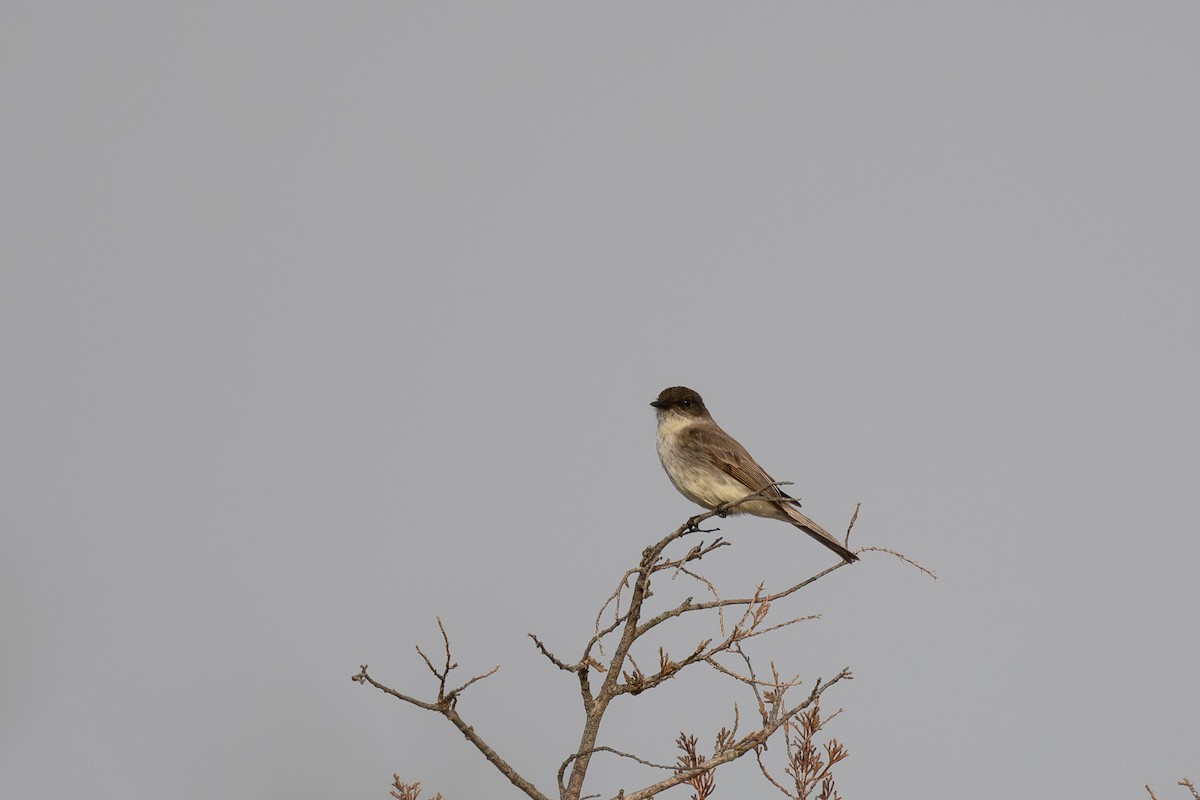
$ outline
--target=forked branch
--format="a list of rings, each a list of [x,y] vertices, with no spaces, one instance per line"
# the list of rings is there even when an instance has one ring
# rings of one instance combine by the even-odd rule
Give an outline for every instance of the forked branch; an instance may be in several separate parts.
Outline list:
[[[521,775],[486,742],[458,713],[456,707],[458,698],[468,687],[492,675],[499,669],[499,664],[487,671],[472,677],[456,688],[447,690],[446,686],[449,675],[459,665],[453,661],[448,636],[439,617],[438,625],[442,635],[444,650],[444,661],[441,667],[435,667],[432,662],[418,646],[417,652],[438,681],[438,691],[436,700],[426,701],[399,692],[377,681],[369,675],[367,665],[361,665],[359,673],[351,679],[363,685],[370,685],[387,694],[414,706],[441,714],[464,735],[467,740],[515,786],[533,800],[551,800]]]

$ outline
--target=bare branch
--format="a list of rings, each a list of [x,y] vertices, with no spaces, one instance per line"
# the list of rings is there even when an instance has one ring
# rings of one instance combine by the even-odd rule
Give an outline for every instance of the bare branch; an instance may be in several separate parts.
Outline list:
[[[700,560],[706,555],[722,547],[732,546],[733,544],[718,536],[712,543],[700,542],[684,555],[676,559],[664,559],[654,566],[654,572],[673,569],[680,570],[684,564]]]
[[[438,680],[438,699],[432,703],[406,695],[378,682],[367,673],[367,665],[361,665],[359,673],[351,678],[361,684],[368,684],[389,695],[420,708],[441,714],[463,734],[489,762],[515,786],[533,800],[550,800],[529,781],[522,776],[468,725],[458,713],[455,707],[459,695],[474,683],[492,675],[499,669],[499,664],[486,672],[471,678],[459,687],[448,692],[445,688],[448,673],[459,666],[452,659],[449,638],[439,617],[438,625],[442,635],[445,655],[443,668],[439,670],[433,666],[429,658],[417,647],[417,651]]]
[[[532,639],[540,652],[556,666],[560,669],[565,671],[574,673],[579,671],[581,665],[569,665],[563,662],[550,652],[536,635],[532,633],[526,634]]]
[[[755,697],[760,714],[765,722],[766,718],[764,702],[751,660],[741,647],[737,642],[731,650],[740,655],[746,664],[749,675],[749,682]]]
[[[734,671],[722,665],[712,657],[704,660],[720,673],[750,686],[775,689],[784,688],[791,688],[801,683],[798,679],[782,682],[763,681],[754,677],[752,673],[749,677],[741,675]],[[738,651],[744,658],[745,654]]]
[[[439,672],[432,664],[430,660],[421,649],[419,645],[415,646],[416,651],[420,656],[432,674],[440,679],[444,679],[444,674]]]
[[[448,708],[441,712],[484,756],[491,763],[515,786],[533,800],[550,800],[547,796],[541,793],[536,787],[517,772],[485,741],[458,714],[454,708]]]
[[[772,602],[787,597],[805,587],[836,570],[848,565],[843,561],[826,569],[795,585],[765,597],[757,597],[710,601],[698,603],[687,602],[675,608],[664,611],[643,623],[638,627],[637,636],[641,636],[653,628],[672,618],[684,613],[740,605],[749,605],[760,602]]]
[[[849,539],[854,526],[857,520],[861,506],[861,501],[856,506],[849,522],[843,542],[844,546],[849,550]]]
[[[593,752],[607,752],[625,758],[630,759],[645,766],[658,769],[671,770],[676,767],[660,764],[643,759],[635,755],[623,752],[607,746],[602,746],[594,748]]]
[[[368,675],[366,665],[361,665],[359,673],[351,678],[360,683],[366,683],[396,698],[425,709],[439,713],[448,719],[511,783],[533,800],[550,800],[530,782],[521,775],[475,732],[474,728],[467,724],[454,708],[454,695],[450,695],[436,704],[424,702],[400,693],[378,682]],[[485,675],[472,679],[468,684],[493,673],[495,669]]]
[[[884,552],[894,556],[902,560],[926,574],[935,580],[937,579],[936,574],[931,570],[925,567],[918,562],[897,551],[888,548],[871,546],[861,548],[856,552],[875,551]]]
[[[815,620],[821,618],[821,614],[814,614],[795,618],[759,630],[755,630],[747,633],[741,638],[746,639],[766,634],[799,622]]]
[[[672,542],[691,533],[711,533],[720,529],[700,529],[698,524],[714,516],[724,516],[741,504],[760,498],[775,487],[790,485],[788,481],[777,481],[734,502],[689,518],[686,522],[655,545],[643,551],[643,566],[626,572],[611,595],[606,600],[596,617],[594,635],[586,647],[582,661],[586,660],[592,646],[599,645],[603,653],[601,641],[605,635],[613,632],[628,620],[629,613],[620,614],[620,597],[623,591],[629,588],[629,579],[642,571],[647,555],[653,552],[655,557],[652,561],[651,571],[656,572],[665,569],[678,569],[690,561],[696,560],[718,548],[730,544],[719,538],[709,545],[699,544],[680,559],[658,561],[657,557]],[[673,613],[669,612],[655,623],[649,624],[646,630],[684,611],[706,610],[710,608],[720,609],[727,605],[746,604],[745,600],[722,601],[708,581],[701,576],[688,572],[696,579],[707,584],[716,598],[714,602],[691,605],[690,600]],[[783,591],[767,599],[772,600],[787,596],[846,563],[842,562],[789,589]],[[616,604],[613,621],[602,630],[600,626],[601,619],[609,606]],[[645,631],[639,629],[638,636],[643,635]]]
[[[621,757],[627,758],[649,767],[666,770],[675,770],[675,766],[659,764],[643,759],[635,755],[623,752],[607,746],[599,746],[591,749],[590,754],[605,752],[611,753]],[[557,774],[557,779],[561,798],[565,796],[566,788],[563,783],[565,773],[570,764],[579,757],[580,753],[573,753],[562,762]]]
[[[714,512],[706,512],[690,519],[676,530],[643,551],[641,561],[635,571],[627,572],[609,600],[601,610],[601,615],[610,603],[618,604],[614,613],[617,618],[608,630],[615,631],[620,628],[621,634],[599,690],[594,697],[586,685],[587,671],[582,669],[579,674],[586,717],[580,743],[566,790],[566,796],[579,797],[599,730],[600,721],[608,706],[615,697],[630,690],[617,684],[623,672],[621,668],[634,642],[639,636],[637,623],[640,618],[643,604],[651,594],[650,581],[665,548],[677,539],[700,530],[699,523],[712,516]],[[599,615],[596,633],[585,648],[581,664],[589,662],[591,648],[599,643],[603,635],[599,632]],[[622,615],[618,609],[622,590],[628,588],[630,577],[634,578],[626,612]]]
[[[635,568],[627,571],[622,577],[613,593],[607,598],[597,614],[595,622],[595,634],[592,640],[593,643],[598,643],[603,636],[617,628],[624,619],[620,612],[620,596],[623,590],[628,588],[628,582],[631,577],[637,574],[639,570]],[[601,633],[600,624],[604,613],[610,605],[614,605],[614,621]]]
[[[755,592],[754,602],[746,606],[740,618],[724,640],[710,648],[711,640],[700,643],[692,654],[680,662],[669,661],[660,647],[660,668],[658,674],[647,677],[636,666],[633,675],[626,673],[626,684],[617,688],[618,693],[638,694],[650,688],[654,688],[687,666],[702,661],[709,663],[725,673],[741,678],[721,667],[713,658],[718,653],[727,651],[740,641],[786,626],[805,618],[797,618],[761,630],[757,629],[767,615],[771,604],[761,599],[763,588],[761,584]]]
[[[624,752],[608,746],[598,746],[591,749],[591,754],[600,753],[610,753],[620,757],[626,758],[648,767],[665,770],[675,770],[676,766],[660,764],[644,759],[636,755]],[[566,769],[579,755],[578,753],[573,753],[564,760],[559,770],[560,785],[561,787],[561,779],[564,774]]]
[[[369,676],[367,672],[368,665],[360,665],[360,672],[350,678],[352,680],[364,684],[368,684],[398,699],[424,709],[432,711],[440,711],[439,707],[435,704],[429,703],[398,692],[384,685],[379,683]]]
[[[1178,785],[1188,788],[1195,800],[1200,800],[1200,794],[1189,778],[1185,777],[1178,782]]]
[[[447,633],[440,617],[435,618],[442,636],[443,640],[445,656],[445,666],[444,673],[448,674],[449,671],[454,668],[458,664],[452,664],[450,645]]]
[[[446,700],[454,700],[458,695],[471,685],[492,675],[499,670],[500,665],[498,664],[485,673],[477,675],[471,678],[458,688],[452,690],[446,694]]]
[[[755,757],[761,773],[766,780],[787,797],[792,797],[791,793],[779,783],[776,780],[766,767],[762,759],[762,749],[755,750]]]
[[[719,603],[722,599],[713,584],[705,577],[680,566],[677,573],[683,573],[704,584],[712,595],[715,601]],[[719,605],[716,608],[718,616],[718,629],[723,637],[726,633],[725,629],[724,610],[723,606]],[[692,598],[690,597],[686,600],[690,604]],[[674,580],[676,576],[674,574],[671,579]]]

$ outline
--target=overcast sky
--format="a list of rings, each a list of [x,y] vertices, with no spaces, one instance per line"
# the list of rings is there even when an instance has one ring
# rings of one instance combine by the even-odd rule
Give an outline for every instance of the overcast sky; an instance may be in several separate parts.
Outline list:
[[[393,687],[427,698],[434,688],[412,645],[437,650],[440,614],[465,674],[503,665],[458,704],[462,715],[545,791],[579,736],[578,689],[530,647],[533,630],[564,658],[577,657],[599,605],[643,549],[696,511],[669,484],[654,455],[652,398],[670,384],[700,390],[717,420],[834,531],[863,503],[852,545],[895,548],[938,572],[936,583],[890,556],[872,552],[795,598],[790,613],[820,615],[757,650],[810,680],[849,665],[856,678],[829,691],[825,707],[846,709],[829,728],[851,752],[836,774],[844,798],[1143,797],[1146,782],[1169,800],[1181,775],[1200,779],[1200,537],[1195,520],[1200,474],[1200,3],[1187,2],[409,3],[4,3],[0,11],[0,482],[0,795],[6,798],[385,798],[393,771],[456,800],[520,797],[445,721],[349,681],[362,662]],[[684,677],[613,712],[599,742],[669,762],[680,729],[710,738],[750,697]],[[805,577],[832,563],[825,549],[779,523],[741,517],[718,522],[733,544],[713,566],[738,590]],[[626,764],[598,757],[591,791],[609,795],[650,781]],[[719,778],[717,799],[773,794],[745,765]]]

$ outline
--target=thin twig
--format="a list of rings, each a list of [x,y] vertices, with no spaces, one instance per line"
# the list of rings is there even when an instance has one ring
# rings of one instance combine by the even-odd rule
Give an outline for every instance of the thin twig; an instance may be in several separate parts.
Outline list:
[[[843,543],[846,548],[849,549],[849,539],[854,526],[857,520],[861,506],[861,501],[856,506],[848,525]]]
[[[398,692],[374,680],[367,672],[368,666],[364,664],[360,666],[360,672],[350,679],[363,684],[368,684],[386,693],[403,701],[424,709],[432,711],[440,711],[439,707],[435,704],[429,703]]]
[[[621,592],[627,588],[629,579],[639,571],[635,568],[627,571],[622,577],[613,593],[607,598],[597,614],[595,622],[595,628],[596,634],[593,640],[597,641],[603,636],[600,632],[600,621],[609,605],[616,604],[614,611],[614,623],[606,630],[610,631],[620,624],[621,618],[619,604]]]
[[[608,746],[598,746],[591,749],[592,754],[605,752],[629,759],[648,767],[670,771],[676,769],[676,766],[659,764],[642,758],[636,755],[624,752]],[[579,755],[577,752],[567,757],[560,767],[559,772],[560,787],[562,786],[561,779],[570,763],[576,759]]]
[[[748,605],[759,602],[772,602],[787,597],[805,587],[836,570],[846,566],[847,562],[843,561],[826,569],[795,585],[770,595],[761,598],[755,597],[734,599],[697,603],[689,603],[663,612],[638,626],[638,633],[639,637],[649,630],[666,621],[683,613],[737,605]]]
[[[820,614],[815,614],[794,618],[760,630],[756,630],[747,633],[741,638],[746,639],[766,634],[802,621],[809,621],[822,618]]]
[[[708,664],[718,671],[727,676],[751,686],[776,689],[781,688],[790,688],[800,684],[800,680],[787,681],[778,683],[769,681],[764,681],[756,678],[752,675],[749,677],[741,675],[734,671],[722,665],[713,658],[705,659]]]
[[[499,670],[501,664],[497,664],[491,669],[485,673],[476,676],[471,678],[458,688],[454,689],[447,693],[447,698],[455,698],[471,685],[492,675]]]
[[[786,789],[778,783],[767,769],[762,759],[762,754],[763,750],[760,748],[755,751],[755,755],[757,763],[764,778],[787,797],[792,798],[793,794]],[[790,745],[784,749],[790,750]]]
[[[570,665],[563,662],[550,652],[536,635],[532,633],[526,634],[533,640],[538,650],[558,668],[568,672],[576,672],[580,669],[580,665]]]
[[[860,548],[855,552],[875,551],[884,552],[892,555],[902,560],[923,572],[935,580],[937,579],[936,574],[931,570],[925,567],[918,562],[897,551],[888,548],[871,546]]]
[[[672,581],[680,572],[704,584],[717,602],[721,602],[721,598],[714,585],[711,581],[702,575],[691,571],[680,565],[675,575],[671,577]],[[716,609],[718,613],[718,627],[722,636],[726,634],[724,615],[722,606],[717,606]],[[693,598],[689,597],[683,605],[688,606]]]

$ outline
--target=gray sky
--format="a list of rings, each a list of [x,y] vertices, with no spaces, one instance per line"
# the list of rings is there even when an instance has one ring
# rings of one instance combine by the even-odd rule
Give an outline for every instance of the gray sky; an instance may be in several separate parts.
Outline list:
[[[459,711],[546,792],[578,732],[577,692],[525,639],[534,630],[566,658],[578,653],[598,606],[642,549],[695,511],[668,483],[654,455],[651,399],[668,384],[701,390],[717,420],[804,499],[807,513],[835,530],[864,502],[853,543],[900,549],[939,572],[936,583],[890,557],[871,553],[796,600],[794,613],[823,613],[760,652],[811,678],[853,668],[825,703],[846,710],[830,729],[851,750],[838,778],[845,798],[1141,797],[1147,781],[1169,799],[1181,774],[1200,778],[1196,494],[1200,481],[1200,314],[1200,5],[1194,2],[654,4],[6,3],[0,13],[0,226],[0,516],[0,795],[9,798],[385,798],[394,771],[455,799],[519,796],[448,724],[349,681],[361,662],[389,684],[426,697],[433,688],[411,645],[435,647],[441,614],[465,671],[502,670],[465,697]],[[710,742],[735,699],[698,700],[708,684],[683,678],[611,715],[600,741],[668,761],[680,727]],[[733,517],[720,570],[738,587],[805,576],[828,564],[827,552],[783,525]],[[771,796],[747,767],[718,780],[718,797]],[[638,784],[625,764],[598,761],[594,792]]]

